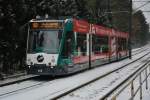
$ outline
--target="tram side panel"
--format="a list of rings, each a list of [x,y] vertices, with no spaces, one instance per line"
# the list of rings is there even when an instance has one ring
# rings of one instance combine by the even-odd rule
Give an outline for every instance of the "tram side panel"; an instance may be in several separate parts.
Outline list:
[[[63,59],[59,62],[63,63],[64,66],[66,66],[67,72],[68,73],[73,73],[81,70],[88,69],[89,65],[88,64],[89,60],[88,53],[88,42],[87,37],[88,39],[89,24],[87,22],[83,21],[76,20],[74,19],[72,23],[73,28],[72,28],[71,32],[68,32],[69,28],[66,29],[66,36],[64,41],[67,41],[63,43],[64,45],[62,52],[61,58]],[[65,56],[62,54],[65,53],[65,49],[71,49],[69,50],[70,51],[66,50],[66,59]],[[68,38],[71,37],[70,39]],[[69,43],[67,42],[70,41]],[[64,46],[67,45],[69,46]]]
[[[109,40],[107,35],[103,36],[105,35],[94,34],[96,35],[92,35],[92,64],[93,66],[97,66],[103,64],[108,63],[109,59]]]
[[[113,37],[110,37],[110,46],[111,50],[110,48],[110,53],[111,57],[110,55],[110,61],[116,61],[117,59],[117,41],[115,36],[111,36]]]
[[[127,45],[128,47],[127,38],[123,37],[125,38],[119,37],[118,40],[118,55],[119,59],[122,59],[128,57],[128,48]]]

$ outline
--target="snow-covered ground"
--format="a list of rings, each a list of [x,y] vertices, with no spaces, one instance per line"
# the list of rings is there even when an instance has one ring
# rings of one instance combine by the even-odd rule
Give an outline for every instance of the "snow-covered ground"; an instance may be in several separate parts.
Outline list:
[[[99,67],[74,75],[59,79],[57,79],[44,83],[41,84],[43,85],[36,85],[36,86],[21,90],[21,91],[12,92],[12,93],[2,96],[1,94],[5,93],[10,92],[13,90],[15,90],[19,89],[20,84],[18,84],[2,87],[0,89],[0,100],[41,100],[48,100],[53,97],[73,88],[78,86],[79,85],[87,82],[97,77],[101,76],[110,71],[118,68],[121,66],[133,61],[143,55],[150,51],[149,49],[145,51],[145,52],[137,54],[130,59],[126,59],[119,62],[117,62],[106,65]],[[113,87],[110,86],[112,86],[116,84],[122,80],[124,76],[125,77],[130,73],[123,74],[123,72],[127,72],[130,70],[132,73],[133,71],[133,70],[137,69],[138,65],[140,65],[143,61],[147,60],[146,58],[141,61],[137,62],[131,69],[130,67],[124,71],[121,70],[116,73],[112,74],[112,76],[107,76],[107,78],[103,78],[100,80],[94,83],[92,83],[96,85],[90,85],[86,87],[84,87],[88,89],[78,90],[74,92],[76,93],[72,93],[68,96],[62,99],[74,100],[72,99],[81,100],[79,99],[87,100],[87,99],[91,100],[96,99],[101,96]],[[21,85],[25,85],[29,83],[24,83]],[[80,92],[79,96],[75,94],[78,93]],[[103,80],[102,83],[99,83],[101,80]],[[150,56],[150,55],[147,55],[147,57]],[[99,84],[95,84],[96,83],[98,83]],[[109,86],[111,87],[109,88],[108,88]],[[99,93],[100,90],[100,95]],[[36,82],[35,84],[37,84]],[[97,91],[96,89],[97,87]],[[94,98],[93,96],[94,94]],[[121,80],[120,79],[121,77]]]
[[[74,100],[97,100],[101,98],[102,98],[103,95],[107,93],[120,83],[134,72],[143,65],[143,61],[148,60],[150,56],[150,55],[146,55],[148,56],[142,59],[144,60],[139,62],[134,63],[131,65],[114,73],[111,74],[101,79],[100,80],[88,85],[89,86],[85,86],[85,87],[78,90],[72,93],[71,93],[65,97],[60,100],[71,100],[69,99]],[[120,99],[123,97],[119,97],[121,98],[117,100],[128,100],[127,98],[123,99]],[[130,90],[129,88],[128,90]],[[130,97],[129,95],[128,97]],[[137,100],[136,98],[135,100]]]
[[[131,96],[131,84],[127,84],[129,85],[120,93],[119,91],[120,95],[117,96],[117,100],[130,100]],[[150,100],[150,83],[149,85],[150,81],[150,75],[147,80],[148,80],[148,87],[146,90],[146,83],[145,81],[142,85],[142,100]],[[139,80],[140,78],[139,73],[138,75],[133,82],[134,92],[134,94],[136,90],[137,92],[137,88],[138,89],[140,85],[140,81]],[[140,91],[139,89],[136,95],[135,94],[134,100],[141,100],[140,97]],[[142,81],[144,81],[146,77],[145,70],[141,73],[142,78],[141,76]],[[150,65],[147,69],[147,73],[150,73],[150,68],[149,70],[150,67]],[[127,82],[129,83],[133,80],[131,79],[131,80]],[[126,83],[124,86],[127,85]],[[109,100],[111,98],[107,99]]]

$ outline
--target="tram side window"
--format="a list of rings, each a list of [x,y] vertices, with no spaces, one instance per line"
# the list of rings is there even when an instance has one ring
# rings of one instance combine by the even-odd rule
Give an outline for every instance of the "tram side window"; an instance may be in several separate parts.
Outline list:
[[[123,50],[127,50],[127,42],[125,38],[123,40]]]
[[[66,34],[66,37],[64,41],[64,46],[62,52],[62,56],[68,58],[66,57],[71,57],[72,53],[73,49],[72,51],[73,45],[73,40],[74,42],[73,33],[72,31],[68,31]]]
[[[118,50],[121,51],[123,50],[122,45],[122,38],[118,38]]]
[[[93,46],[92,44],[92,50],[94,54],[107,53],[109,49],[108,46],[108,37],[106,36],[101,36],[93,35],[92,38],[92,42]]]
[[[87,34],[83,34],[79,33],[77,35],[77,42],[76,49],[79,56],[82,55],[82,56],[86,56],[87,48],[86,35]]]

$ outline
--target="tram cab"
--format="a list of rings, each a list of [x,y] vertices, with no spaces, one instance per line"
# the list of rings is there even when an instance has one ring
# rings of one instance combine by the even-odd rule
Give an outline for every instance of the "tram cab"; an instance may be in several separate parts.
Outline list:
[[[28,35],[27,46],[27,50],[26,65],[27,63],[29,73],[38,74],[46,74],[44,75],[51,73],[50,70],[57,66],[58,60],[61,44],[63,34],[64,28],[63,30],[64,24],[64,20],[40,20],[34,19],[29,22]]]
[[[76,66],[73,66],[73,61],[74,55],[78,55],[75,52],[75,32],[73,32],[73,19],[72,18],[68,19],[62,20],[57,20],[39,19],[40,20],[34,19],[29,22],[28,35],[27,46],[26,63],[28,69],[28,73],[30,74],[43,75],[62,75],[70,73],[72,73],[75,71],[79,70],[81,69]],[[75,68],[76,70],[73,69]]]

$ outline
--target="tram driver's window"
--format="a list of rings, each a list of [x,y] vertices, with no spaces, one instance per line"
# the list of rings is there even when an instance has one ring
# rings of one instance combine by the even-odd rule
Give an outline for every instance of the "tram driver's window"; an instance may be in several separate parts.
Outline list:
[[[39,39],[39,45],[40,47],[43,46],[44,37],[44,33],[41,33]]]

